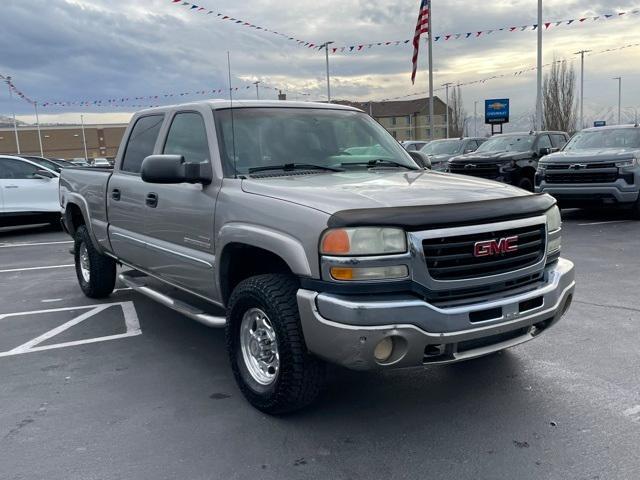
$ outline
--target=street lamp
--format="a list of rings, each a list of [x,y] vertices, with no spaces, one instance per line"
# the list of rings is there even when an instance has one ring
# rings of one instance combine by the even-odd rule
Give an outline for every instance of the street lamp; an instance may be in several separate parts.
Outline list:
[[[328,103],[331,103],[331,96],[330,81],[329,58],[329,45],[330,45],[336,42],[330,41],[327,42],[320,46],[325,49],[326,57],[326,71],[327,89],[327,93]]]
[[[614,77],[613,79],[618,81],[618,125],[622,124],[621,123],[621,95],[622,77]]]
[[[446,137],[448,140],[449,136],[449,87],[453,84],[449,82],[441,85],[445,87],[446,95],[445,93],[446,99],[446,112],[445,116],[446,120]]]
[[[15,114],[15,110],[13,106],[13,98],[11,86],[11,77],[7,75],[6,80],[9,92],[10,102],[12,109],[12,113],[14,129],[15,138],[17,150],[17,154],[21,154],[17,125],[16,117]]]
[[[581,78],[580,101],[580,120],[579,129],[584,128],[584,54],[592,51],[590,50],[583,50],[574,53],[581,55]]]

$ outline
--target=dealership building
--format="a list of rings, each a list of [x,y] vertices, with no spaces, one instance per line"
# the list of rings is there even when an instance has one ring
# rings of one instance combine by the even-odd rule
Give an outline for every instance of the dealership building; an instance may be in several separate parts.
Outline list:
[[[76,125],[58,125],[56,126],[42,126],[40,132],[43,153],[45,157],[69,159],[85,157],[82,126]],[[104,157],[109,158],[114,158],[126,128],[126,124],[95,124],[84,126],[84,135],[86,139],[87,153],[88,158]],[[27,126],[19,125],[17,131],[21,154],[28,155],[41,155],[37,128],[31,125]],[[16,154],[18,151],[15,132],[12,126],[5,126],[0,128],[0,154]]]

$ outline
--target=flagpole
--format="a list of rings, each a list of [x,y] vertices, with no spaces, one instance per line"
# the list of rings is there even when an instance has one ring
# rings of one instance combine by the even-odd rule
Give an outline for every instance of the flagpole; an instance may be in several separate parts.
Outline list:
[[[429,78],[429,125],[430,139],[434,139],[434,109],[433,86],[433,72],[432,37],[432,6],[430,1],[429,9],[428,22],[428,56]]]
[[[41,157],[44,157],[42,138],[41,133],[39,117],[38,110],[38,102],[34,102],[34,107],[35,111],[36,121],[38,136],[40,151]]]

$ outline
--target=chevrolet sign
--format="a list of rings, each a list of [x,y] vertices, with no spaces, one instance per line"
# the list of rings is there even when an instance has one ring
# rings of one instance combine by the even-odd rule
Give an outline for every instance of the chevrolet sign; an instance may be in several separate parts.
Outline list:
[[[485,101],[485,123],[490,124],[501,124],[509,122],[509,99],[490,99]]]

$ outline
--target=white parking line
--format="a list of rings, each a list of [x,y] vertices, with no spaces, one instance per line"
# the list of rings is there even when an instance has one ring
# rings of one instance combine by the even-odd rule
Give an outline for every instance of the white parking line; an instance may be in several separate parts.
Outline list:
[[[20,272],[27,271],[42,270],[51,269],[68,268],[76,266],[73,264],[69,264],[67,265],[56,265],[52,266],[34,267],[19,268],[11,269],[0,270],[0,273],[5,273]]]
[[[615,221],[608,221],[596,222],[579,224],[577,225],[581,226],[589,226],[600,225],[618,223],[625,223],[629,221],[627,220],[619,220]]]
[[[65,311],[82,310],[89,310],[61,325],[48,331],[41,335],[6,352],[0,352],[0,357],[5,357],[33,352],[67,347],[100,342],[136,336],[142,333],[136,311],[132,302],[123,302],[119,303],[114,303],[61,308],[4,314],[0,314],[0,320],[13,317]],[[51,344],[42,346],[37,346],[41,343],[55,336],[113,306],[120,306],[123,312],[126,329],[125,333],[92,338],[55,344]]]
[[[0,248],[14,248],[21,247],[40,246],[75,243],[72,241],[56,241],[52,242],[48,242],[28,243],[17,243],[13,244],[9,243],[4,244],[0,244]]]

